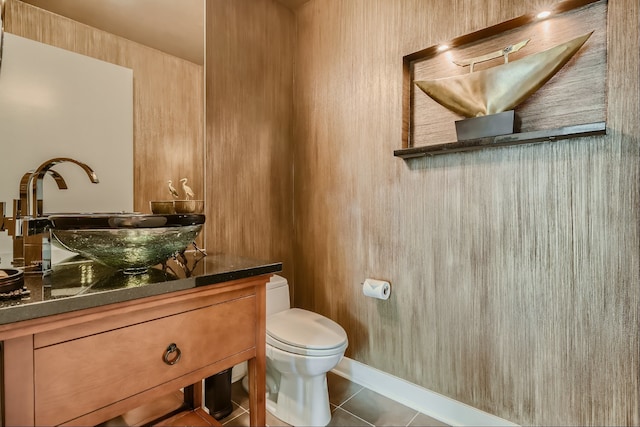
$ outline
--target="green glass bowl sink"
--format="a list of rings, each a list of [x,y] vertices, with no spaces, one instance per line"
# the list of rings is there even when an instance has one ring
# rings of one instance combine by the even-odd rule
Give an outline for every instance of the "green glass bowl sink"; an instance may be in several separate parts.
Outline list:
[[[90,214],[57,214],[48,216],[52,237],[52,244],[118,270],[131,274],[143,273],[149,268],[165,261],[186,249],[196,238],[200,232],[205,221],[205,214],[152,214],[126,213],[110,214],[94,213]]]

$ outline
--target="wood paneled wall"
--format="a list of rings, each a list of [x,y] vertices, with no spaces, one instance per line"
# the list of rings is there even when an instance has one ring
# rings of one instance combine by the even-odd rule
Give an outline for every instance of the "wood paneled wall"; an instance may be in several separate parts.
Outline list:
[[[207,221],[209,225],[206,246],[209,251],[221,251],[283,262],[283,275],[293,282],[292,230],[293,226],[293,157],[292,130],[293,62],[295,31],[295,21],[293,12],[274,0],[208,0],[207,4],[206,57],[206,140]]]
[[[204,198],[204,145],[203,141],[204,125],[204,84],[203,67],[156,50],[43,10],[17,0],[8,0],[5,29],[11,33],[129,68],[133,69],[134,137],[134,209],[141,212],[150,212],[149,200],[165,200],[171,198],[167,189],[167,180],[171,179],[175,182],[186,176],[197,197]]]
[[[417,159],[406,162],[393,156],[393,150],[401,147],[402,93],[402,59],[403,55],[548,6],[548,0],[509,1],[505,0],[311,0],[296,11],[297,37],[294,100],[295,304],[324,314],[344,326],[350,339],[346,356],[501,417],[525,425],[639,425],[639,237],[639,8],[637,0],[610,0],[608,9],[608,135],[602,136]],[[360,284],[368,277],[390,280],[393,289],[388,302],[363,297]]]

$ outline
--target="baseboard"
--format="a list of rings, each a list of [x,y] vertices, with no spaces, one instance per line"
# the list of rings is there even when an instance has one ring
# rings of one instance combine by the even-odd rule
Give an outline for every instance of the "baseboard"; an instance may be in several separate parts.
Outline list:
[[[351,359],[344,357],[332,372],[349,380],[356,383],[449,425],[454,426],[518,426],[513,423],[480,410],[442,395]]]

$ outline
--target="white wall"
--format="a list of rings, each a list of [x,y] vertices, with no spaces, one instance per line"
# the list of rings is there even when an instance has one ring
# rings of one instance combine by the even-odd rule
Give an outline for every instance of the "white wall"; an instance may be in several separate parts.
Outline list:
[[[133,72],[129,69],[14,35],[5,33],[5,41],[0,79],[0,201],[6,202],[8,214],[12,212],[12,200],[19,197],[19,181],[24,173],[37,167],[46,160],[57,157],[70,157],[83,162],[93,168],[100,180],[100,184],[91,184],[85,173],[76,164],[64,163],[54,167],[65,179],[69,188],[63,191],[58,190],[52,178],[45,179],[44,196],[44,212],[70,212],[129,211],[133,210]],[[10,258],[11,239],[6,232],[0,232],[0,256]]]

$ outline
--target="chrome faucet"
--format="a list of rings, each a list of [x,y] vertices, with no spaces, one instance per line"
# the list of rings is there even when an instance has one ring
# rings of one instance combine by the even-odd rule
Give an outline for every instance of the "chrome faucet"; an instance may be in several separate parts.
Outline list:
[[[14,200],[13,217],[6,217],[4,213],[4,203],[0,203],[0,212],[3,216],[0,220],[0,231],[7,230],[13,239],[13,265],[17,267],[24,267],[25,272],[46,272],[51,268],[50,247],[50,238],[47,232],[48,221],[44,215],[43,196],[43,184],[44,178],[48,173],[54,178],[59,189],[68,189],[67,185],[63,177],[51,168],[57,164],[67,162],[75,163],[85,171],[92,183],[98,183],[99,181],[94,171],[86,164],[71,158],[60,157],[48,160],[35,169],[24,174],[20,180],[19,189],[20,198]]]

